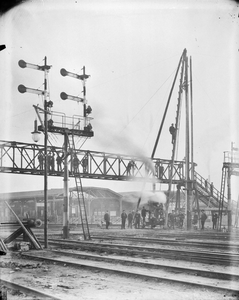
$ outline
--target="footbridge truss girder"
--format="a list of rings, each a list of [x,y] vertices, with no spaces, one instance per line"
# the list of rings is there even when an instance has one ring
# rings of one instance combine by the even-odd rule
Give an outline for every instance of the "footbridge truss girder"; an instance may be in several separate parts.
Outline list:
[[[150,158],[108,153],[86,150],[77,150],[70,149],[68,157],[68,162],[69,177],[81,176],[81,178],[123,181],[140,181],[156,183],[169,184],[170,180],[170,176],[172,176],[171,183],[181,186],[185,186],[185,161],[174,161],[172,173],[171,170],[172,160],[154,158],[152,161]],[[12,141],[4,141],[0,140],[0,173],[37,175],[44,176],[44,146],[36,144],[24,143]],[[218,207],[220,201],[223,199],[225,207],[227,206],[227,200],[215,187],[208,185],[207,181],[194,170],[194,181],[192,183],[193,190],[197,191],[198,198],[205,204],[210,207]],[[63,149],[61,147],[49,146],[47,151],[48,167],[48,176],[53,176],[64,177]],[[77,156],[77,160],[73,159]]]
[[[171,161],[164,159],[155,159],[151,160],[143,157],[139,157],[86,150],[72,150],[69,156],[69,161],[68,168],[70,177],[74,177],[74,174],[79,174],[82,178],[86,178],[107,180],[128,181],[135,180],[139,181],[154,182],[156,181],[167,184],[169,180]],[[12,141],[0,141],[0,172],[7,173],[37,175],[44,175],[44,146],[35,144],[24,143]],[[64,172],[64,165],[60,158],[63,156],[63,149],[59,147],[48,146],[48,166],[49,164],[48,176],[63,176]],[[172,174],[174,184],[179,184],[184,185],[185,179],[185,165],[184,161],[175,161]],[[74,165],[74,153],[78,158],[78,164]]]

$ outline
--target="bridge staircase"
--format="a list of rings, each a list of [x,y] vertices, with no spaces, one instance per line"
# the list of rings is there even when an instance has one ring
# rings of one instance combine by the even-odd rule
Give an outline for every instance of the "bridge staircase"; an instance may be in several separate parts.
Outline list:
[[[195,195],[197,196],[198,200],[205,204],[208,208],[218,208],[218,209],[222,208],[222,202],[224,208],[227,208],[227,199],[222,191],[222,185],[221,187],[221,191],[217,190],[213,185],[213,184],[208,182],[208,181],[195,171],[194,174],[194,181],[195,179],[194,185]],[[223,175],[224,181],[223,185],[225,189],[225,178]]]
[[[76,150],[74,136],[73,134],[69,135],[68,136],[68,144],[71,155],[71,159],[72,171],[74,175],[76,188],[77,195],[80,213],[82,229],[84,238],[84,240],[91,240],[91,236],[90,234],[87,216],[86,208],[83,190],[82,184],[81,175],[79,171],[79,166],[80,162],[76,154]]]

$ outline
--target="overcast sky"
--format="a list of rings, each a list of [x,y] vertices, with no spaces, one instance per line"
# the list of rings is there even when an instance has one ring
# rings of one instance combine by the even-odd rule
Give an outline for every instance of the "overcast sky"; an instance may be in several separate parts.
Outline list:
[[[69,1],[27,1],[2,15],[0,21],[0,44],[6,44],[7,48],[0,52],[0,73],[1,91],[0,114],[1,121],[0,139],[13,141],[32,143],[31,134],[35,117],[33,104],[42,106],[42,97],[32,94],[20,94],[17,89],[18,85],[22,84],[32,88],[43,89],[43,72],[30,69],[22,69],[17,65],[20,58],[30,63],[42,65],[45,56],[52,67],[49,74],[50,97],[54,104],[53,110],[71,115],[82,113],[82,106],[70,101],[62,101],[59,95],[63,91],[73,95],[81,95],[82,83],[69,77],[62,77],[59,72],[61,68],[80,74],[83,65],[90,76],[87,82],[87,100],[93,110],[92,117],[94,117],[92,124],[95,136],[84,144],[83,149],[107,152],[151,156],[152,151],[175,73],[182,52],[186,47],[188,55],[192,57],[193,73],[194,127],[194,149],[197,171],[205,178],[209,177],[219,191],[224,152],[230,150],[232,141],[238,148],[238,73],[239,41],[238,8],[234,1],[155,1],[150,0],[134,1],[91,1],[87,0]],[[43,178],[36,176],[5,175],[0,173],[0,187],[2,192],[43,189]],[[178,90],[176,86],[155,157],[169,159],[172,151],[171,138],[167,128],[175,121]],[[84,180],[82,184],[106,187],[119,191],[140,189],[142,184]],[[185,144],[182,131],[177,156],[179,160],[183,159]],[[49,178],[49,188],[63,187],[62,179]],[[39,143],[43,145],[43,135]],[[57,146],[62,146],[59,139]]]

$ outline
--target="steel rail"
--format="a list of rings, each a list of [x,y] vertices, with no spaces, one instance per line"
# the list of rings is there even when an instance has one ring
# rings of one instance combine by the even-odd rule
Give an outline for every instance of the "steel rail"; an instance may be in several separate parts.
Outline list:
[[[59,250],[51,250],[54,254],[61,255],[69,256],[71,257],[89,259],[94,260],[105,261],[127,265],[127,264],[131,265],[147,267],[155,269],[166,269],[172,271],[180,272],[184,272],[199,276],[203,276],[208,278],[212,278],[239,281],[239,274],[231,273],[224,272],[224,273],[212,271],[211,270],[209,271],[205,269],[199,269],[188,267],[171,266],[167,263],[163,264],[162,262],[158,263],[156,262],[152,263],[143,261],[125,259],[121,257],[115,258],[117,257],[112,257],[92,254],[86,253],[76,253]]]
[[[53,245],[58,245],[62,247],[71,248],[74,246],[86,250],[113,253],[117,253],[131,255],[135,255],[155,257],[161,257],[179,260],[182,259],[188,261],[192,261],[211,264],[213,263],[223,265],[233,265],[231,264],[239,265],[239,255],[228,253],[209,252],[187,251],[183,250],[162,248],[158,248],[139,246],[128,245],[112,244],[103,243],[99,244],[93,242],[89,242],[81,241],[81,242],[69,240],[63,240],[49,239],[49,243]]]
[[[92,236],[93,241],[94,240],[116,240],[129,241],[136,242],[134,241],[145,243],[165,244],[169,245],[186,246],[193,246],[203,248],[215,248],[219,249],[219,248],[228,250],[235,250],[239,251],[239,243],[238,245],[224,244],[211,242],[185,241],[168,239],[148,238],[135,237],[131,237],[123,236],[125,237],[107,236]]]
[[[221,233],[212,234],[211,232],[207,232],[209,233],[199,231],[199,233],[185,233],[183,232],[179,234],[177,233],[160,233],[154,237],[156,238],[161,237],[183,239],[198,239],[202,240],[207,239],[212,240],[233,240],[237,239],[239,242],[239,234],[235,234]],[[144,233],[143,236],[141,237],[144,237]]]
[[[88,261],[85,259],[81,261],[75,259],[74,261],[70,260],[69,256],[63,258],[62,255],[58,258],[55,257],[56,253],[55,250],[53,253],[54,257],[47,257],[46,253],[41,256],[40,257],[39,252],[35,255],[31,254],[21,254],[24,256],[32,259],[41,260],[65,266],[77,268],[85,268],[93,270],[98,270],[112,273],[116,273],[122,275],[137,277],[148,280],[150,279],[163,281],[168,282],[173,282],[179,284],[185,284],[201,288],[202,286],[206,288],[221,290],[232,292],[238,292],[238,286],[237,282],[232,282],[228,280],[219,280],[218,277],[215,281],[213,278],[201,277],[196,276],[194,277],[189,275],[186,279],[182,276],[177,276],[169,273],[157,274],[157,270],[139,268],[135,270],[132,266],[121,266],[113,264],[108,264],[104,261]]]
[[[52,295],[48,293],[43,292],[38,289],[34,289],[21,284],[15,283],[17,282],[12,282],[6,279],[3,279],[3,276],[1,276],[0,283],[8,288],[13,290],[17,290],[22,292],[28,295],[30,294],[30,295],[38,297],[41,297],[41,299],[48,300],[61,300],[62,298]]]

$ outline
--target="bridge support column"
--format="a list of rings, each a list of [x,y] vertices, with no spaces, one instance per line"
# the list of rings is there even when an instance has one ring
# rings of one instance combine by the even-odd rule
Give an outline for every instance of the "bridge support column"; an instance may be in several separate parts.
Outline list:
[[[186,202],[187,208],[187,230],[191,230],[192,228],[192,207],[193,199],[193,195],[191,187],[191,183],[188,184],[187,197],[187,204]]]
[[[180,195],[181,185],[179,184],[177,184],[176,199],[175,211],[176,213],[180,212],[180,207],[181,206],[180,199]]]
[[[232,229],[232,218],[231,203],[231,173],[229,168],[228,173],[228,208],[227,206],[228,214],[228,231],[230,232]]]
[[[63,210],[63,238],[67,239],[68,237],[69,239],[69,190],[68,183],[69,177],[68,164],[68,160],[67,149],[68,143],[67,134],[65,134],[64,137],[64,180],[63,178],[64,184],[64,191]]]

